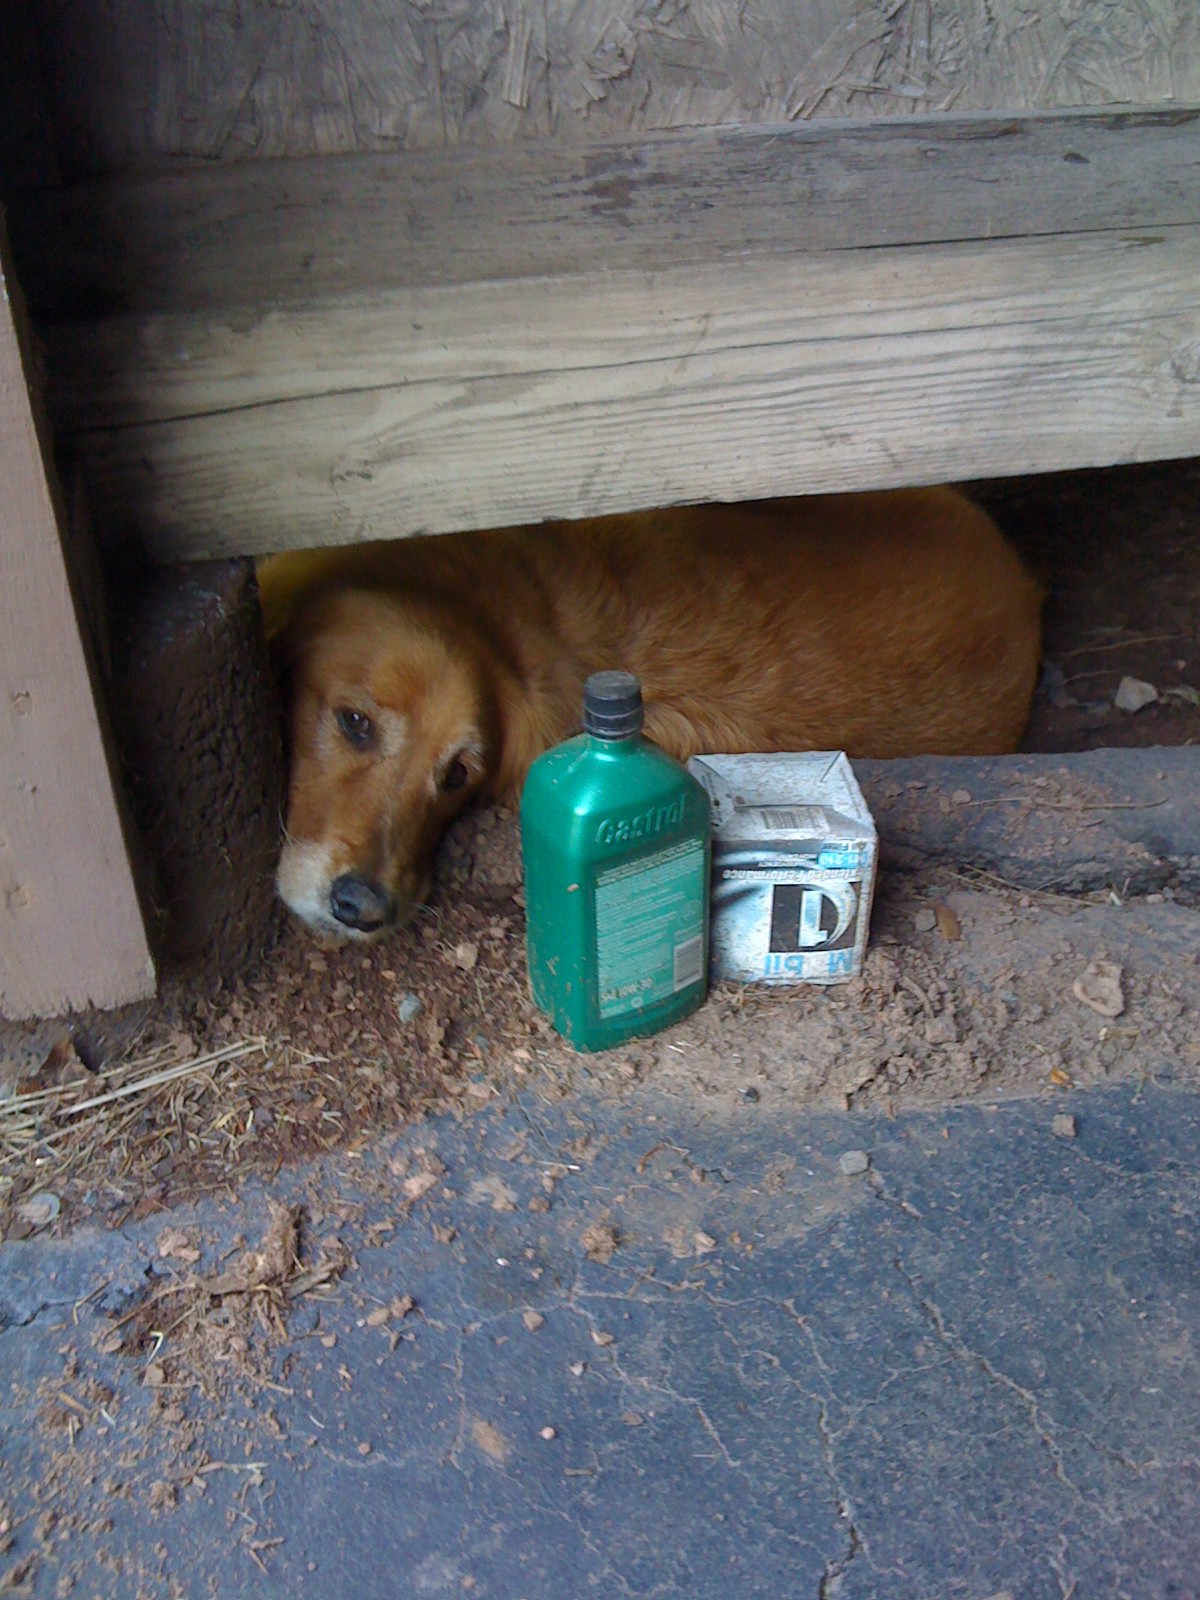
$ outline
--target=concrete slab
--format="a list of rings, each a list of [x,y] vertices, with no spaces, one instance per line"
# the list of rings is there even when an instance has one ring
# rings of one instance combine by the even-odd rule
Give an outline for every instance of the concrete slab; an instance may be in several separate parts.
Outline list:
[[[1096,751],[987,757],[923,757],[892,761],[857,761],[853,764],[879,829],[883,864],[893,867],[924,867],[933,862],[975,865],[1023,887],[1077,893],[1113,888],[1123,895],[1162,891],[1191,904],[1200,894],[1200,810],[1194,802],[1200,780],[1200,748],[1182,745],[1170,748],[1108,748]]]
[[[464,1121],[424,1125],[348,1160],[294,1173],[274,1193],[307,1199],[317,1234],[335,1228],[358,1262],[328,1297],[299,1300],[272,1382],[213,1406],[190,1398],[187,1424],[154,1422],[144,1365],[93,1347],[135,1293],[172,1268],[153,1248],[164,1221],[198,1228],[210,1263],[265,1225],[263,1192],[108,1234],[0,1248],[3,1491],[13,1540],[4,1560],[30,1595],[488,1596],[493,1600],[610,1594],[671,1597],[814,1596],[821,1600],[1100,1596],[1180,1600],[1200,1593],[1200,1257],[1198,1250],[1200,1094],[1150,1082],[1046,1099],[886,1117],[768,1115],[752,1101],[730,1113],[636,1089],[622,1102],[581,1094],[550,1105],[531,1095]],[[402,1205],[400,1173],[421,1170],[420,1148],[446,1167],[425,1196]],[[404,1293],[417,1301],[412,1314],[376,1327],[370,1313]],[[838,1158],[851,1149],[869,1154],[867,1172],[844,1177]],[[1074,1116],[1074,1138],[1053,1129],[1061,1115]]]

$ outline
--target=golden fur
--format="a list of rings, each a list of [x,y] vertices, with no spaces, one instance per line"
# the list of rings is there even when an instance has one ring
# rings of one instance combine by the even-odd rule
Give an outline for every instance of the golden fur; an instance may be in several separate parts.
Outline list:
[[[583,679],[602,667],[628,668],[644,683],[647,734],[680,760],[704,752],[846,749],[852,756],[997,753],[1015,749],[1026,721],[1038,667],[1040,592],[991,520],[958,493],[945,488],[668,510],[582,522],[369,544],[269,557],[259,568],[264,616],[287,673],[292,772],[279,885],[284,899],[311,924],[332,932],[372,932],[376,925],[345,928],[330,909],[330,888],[344,873],[376,886],[387,913],[406,915],[427,891],[432,853],[446,824],[469,800],[498,797],[515,804],[532,759],[579,728]]]

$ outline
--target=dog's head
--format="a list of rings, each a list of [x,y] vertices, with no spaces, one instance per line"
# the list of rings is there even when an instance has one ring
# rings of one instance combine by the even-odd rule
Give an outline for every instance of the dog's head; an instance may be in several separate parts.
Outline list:
[[[494,686],[477,652],[450,641],[445,623],[431,608],[366,591],[344,590],[320,595],[300,610],[277,645],[287,682],[290,737],[290,773],[285,842],[276,879],[280,895],[294,913],[325,934],[364,939],[409,916],[428,891],[435,847],[448,822],[490,784],[498,755],[498,720]]]

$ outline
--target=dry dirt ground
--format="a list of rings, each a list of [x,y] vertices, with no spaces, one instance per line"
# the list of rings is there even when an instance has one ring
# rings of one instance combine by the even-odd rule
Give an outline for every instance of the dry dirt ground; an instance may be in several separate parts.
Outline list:
[[[119,1015],[0,1030],[0,1228],[11,1238],[89,1218],[114,1223],[151,1214],[195,1193],[220,1191],[316,1151],[359,1148],[382,1128],[430,1112],[463,1115],[518,1083],[557,1098],[583,1078],[616,1088],[638,1079],[671,1092],[821,1106],[909,1104],[1071,1087],[1134,1072],[1200,1074],[1197,971],[1188,949],[1193,911],[1165,902],[1084,901],[1024,893],[966,872],[883,878],[865,977],[840,989],[759,992],[722,986],[694,1018],[662,1036],[598,1057],[577,1057],[548,1031],[526,999],[518,841],[514,817],[494,812],[463,820],[446,845],[435,901],[419,923],[369,951],[321,949],[292,925],[258,969],[223,991],[168,980],[157,1003]],[[1034,751],[1191,742],[1200,726],[1200,466],[1188,464],[981,486],[980,493],[1049,584],[1045,681],[1027,742]],[[1160,697],[1132,715],[1112,701],[1125,676],[1152,684]],[[1167,921],[1180,958],[1156,971],[1142,935]]]
[[[1191,744],[1200,736],[1200,462],[1181,462],[978,484],[973,490],[1021,550],[1048,590],[1044,646],[1047,673],[1023,747],[1032,751],[1073,751],[1104,747]],[[1112,699],[1126,675],[1153,686],[1160,697],[1133,715],[1117,710]]]

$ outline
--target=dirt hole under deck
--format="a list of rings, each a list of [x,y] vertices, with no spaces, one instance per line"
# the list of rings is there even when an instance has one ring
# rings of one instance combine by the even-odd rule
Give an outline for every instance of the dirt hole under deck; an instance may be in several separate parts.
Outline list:
[[[700,1014],[668,1033],[598,1058],[578,1058],[541,1024],[526,1000],[515,818],[493,811],[462,821],[446,845],[435,903],[417,925],[369,952],[322,950],[292,925],[260,968],[222,992],[168,979],[156,1004],[63,1024],[0,1027],[0,1070],[5,1086],[51,1090],[60,1114],[9,1129],[0,1152],[0,1226],[10,1238],[32,1231],[21,1206],[48,1190],[60,1207],[53,1229],[86,1218],[114,1223],[155,1212],[195,1193],[235,1188],[243,1177],[322,1150],[351,1149],[398,1120],[431,1112],[464,1114],[517,1082],[553,1099],[584,1079],[616,1094],[636,1080],[722,1102],[889,1106],[1034,1092],[1137,1071],[1200,1075],[1200,1023],[1189,1005],[1193,912],[1164,900],[1115,905],[1102,893],[1083,901],[1026,892],[949,867],[884,877],[879,889],[866,979],[836,991],[717,991]],[[1186,691],[1200,685],[1200,462],[985,483],[975,489],[1047,584],[1046,679],[1035,706],[1025,748],[1052,752],[1193,743],[1200,732],[1200,709]],[[1071,998],[1071,981],[1095,958],[1121,965],[1127,1010],[1109,1023]],[[1126,675],[1154,685],[1161,698],[1133,715],[1114,709],[1112,697]],[[144,1088],[65,1118],[62,1108],[130,1083]],[[118,1078],[98,1082],[90,1072],[124,1062]],[[155,1086],[149,1079],[192,1065]]]

